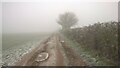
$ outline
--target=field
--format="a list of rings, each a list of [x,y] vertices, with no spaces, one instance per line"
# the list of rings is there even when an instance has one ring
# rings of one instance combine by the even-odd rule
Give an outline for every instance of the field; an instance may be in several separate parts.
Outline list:
[[[2,43],[3,43],[2,47],[3,51],[8,49],[12,47],[15,47],[19,45],[25,44],[27,42],[38,40],[44,39],[43,38],[47,35],[37,34],[4,34],[3,36]]]
[[[27,52],[39,45],[41,41],[48,37],[50,35],[48,34],[3,34],[2,39],[2,52],[3,56],[2,54],[3,64],[6,65],[10,65],[14,64],[15,60],[16,61]]]

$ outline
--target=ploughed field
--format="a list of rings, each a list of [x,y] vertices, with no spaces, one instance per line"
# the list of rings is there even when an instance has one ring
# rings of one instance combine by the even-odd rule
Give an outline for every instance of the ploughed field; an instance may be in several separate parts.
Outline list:
[[[48,37],[50,35],[46,34],[3,34],[2,39],[2,62],[3,60],[2,65],[6,65],[4,66],[9,65],[14,65],[15,62],[19,60],[22,56],[30,51],[39,45],[41,41]]]

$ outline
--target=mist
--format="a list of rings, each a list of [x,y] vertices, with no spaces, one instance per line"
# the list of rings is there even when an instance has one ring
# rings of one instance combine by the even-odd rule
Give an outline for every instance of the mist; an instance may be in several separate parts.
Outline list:
[[[45,1],[41,0],[40,2],[3,2],[2,5],[2,27],[3,33],[34,33],[53,32],[57,31],[61,29],[61,27],[57,22],[59,15],[65,12],[71,12],[75,13],[78,19],[79,19],[78,24],[73,27],[80,27],[99,22],[117,21],[118,21],[118,3],[116,2],[83,2],[73,1],[75,2],[69,1],[54,1],[56,0],[50,1]]]

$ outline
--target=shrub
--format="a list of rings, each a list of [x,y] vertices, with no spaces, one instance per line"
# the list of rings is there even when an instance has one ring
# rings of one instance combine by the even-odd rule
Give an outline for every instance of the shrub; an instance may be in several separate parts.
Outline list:
[[[118,22],[107,22],[105,23],[96,23],[92,25],[87,26],[80,28],[76,28],[68,30],[63,32],[65,35],[73,40],[74,40],[80,44],[81,44],[82,47],[89,48],[89,49],[97,52],[97,56],[105,57],[106,58],[117,63],[118,61]]]

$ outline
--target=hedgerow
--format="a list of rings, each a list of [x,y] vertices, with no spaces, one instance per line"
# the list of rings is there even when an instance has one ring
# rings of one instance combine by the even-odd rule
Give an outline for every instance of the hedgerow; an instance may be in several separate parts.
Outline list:
[[[118,63],[118,22],[108,22],[104,23],[96,23],[92,25],[86,26],[80,28],[76,28],[63,31],[62,32],[69,38],[79,43],[80,45],[81,46],[85,48],[89,48],[87,49],[94,51],[96,55],[97,56],[106,58],[113,62]]]

